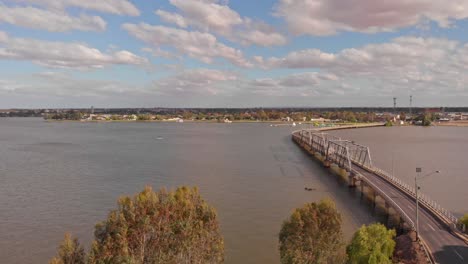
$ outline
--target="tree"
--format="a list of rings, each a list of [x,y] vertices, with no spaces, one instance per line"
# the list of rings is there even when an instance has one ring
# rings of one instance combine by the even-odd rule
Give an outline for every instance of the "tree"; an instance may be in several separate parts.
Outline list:
[[[400,120],[405,121],[406,121],[406,113],[405,112],[401,112],[400,115]]]
[[[295,209],[290,218],[283,223],[279,236],[279,246],[281,259],[281,263],[316,263],[320,264],[325,263],[344,263],[346,259],[341,228],[342,219],[340,214],[336,209],[334,202],[331,200],[323,200],[319,203],[310,203],[305,205],[301,208]]]
[[[425,115],[422,121],[422,125],[425,126],[431,126],[432,120],[431,122],[431,117],[429,115]]]
[[[140,121],[148,121],[152,119],[151,116],[152,115],[146,114],[141,114],[137,116],[137,120]]]
[[[85,253],[84,249],[80,244],[76,238],[72,238],[70,234],[66,233],[64,239],[58,248],[58,252],[57,256],[52,259],[49,264],[85,264]]]
[[[110,212],[106,220],[96,225],[94,234],[95,238],[87,258],[88,264],[127,263],[137,264],[150,263],[222,263],[224,259],[224,243],[219,230],[219,226],[216,211],[202,199],[197,188],[182,187],[172,191],[161,190],[155,193],[150,187],[146,187],[143,191],[132,198],[126,196],[119,199],[117,209]]]
[[[465,225],[466,230],[468,230],[468,214],[465,214],[464,216],[460,218],[460,223]]]
[[[390,230],[381,224],[372,224],[368,226],[363,225],[354,235],[351,242],[347,247],[347,251],[350,264],[392,264],[391,258],[396,244],[394,240],[396,233],[394,229]]]

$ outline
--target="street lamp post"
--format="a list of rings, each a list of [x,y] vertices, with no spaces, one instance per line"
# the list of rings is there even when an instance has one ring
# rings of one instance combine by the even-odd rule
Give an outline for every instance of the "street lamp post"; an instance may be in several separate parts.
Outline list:
[[[429,176],[436,173],[441,173],[438,170],[430,173],[422,177],[420,177],[420,173],[422,172],[422,168],[416,168],[416,172],[417,174],[415,177],[415,186],[416,204],[416,239],[419,240],[419,191],[420,187],[418,185],[418,181],[417,183],[418,178],[421,179]]]

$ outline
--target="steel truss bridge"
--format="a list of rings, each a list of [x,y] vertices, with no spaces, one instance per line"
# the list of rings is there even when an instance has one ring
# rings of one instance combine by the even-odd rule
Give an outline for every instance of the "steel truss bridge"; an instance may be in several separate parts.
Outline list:
[[[416,193],[414,188],[373,165],[369,148],[351,141],[342,139],[319,130],[302,130],[293,132],[292,139],[306,151],[322,161],[325,167],[335,166],[341,169],[347,175],[350,188],[360,186],[362,194],[366,188],[375,202],[378,197],[384,202],[386,210],[392,209],[400,220],[401,225],[406,229],[415,230],[416,207],[415,203]],[[428,263],[446,263],[455,264],[468,263],[468,237],[462,233],[457,225],[457,218],[451,213],[424,194],[418,192],[420,206],[419,217],[419,229],[420,245],[425,251]]]

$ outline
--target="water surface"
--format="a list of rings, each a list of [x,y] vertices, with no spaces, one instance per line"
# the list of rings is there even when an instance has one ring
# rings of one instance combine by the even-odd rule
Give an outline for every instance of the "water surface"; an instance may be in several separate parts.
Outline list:
[[[290,137],[291,127],[271,127],[267,124],[145,123],[101,123],[45,122],[40,119],[2,118],[0,123],[0,258],[2,263],[46,263],[55,253],[56,248],[64,233],[70,231],[86,245],[91,242],[94,224],[104,219],[110,209],[114,209],[118,196],[137,193],[150,184],[155,190],[163,187],[172,188],[182,185],[198,186],[204,198],[217,209],[226,246],[226,263],[279,263],[277,236],[283,220],[287,218],[295,207],[327,197],[335,199],[344,219],[343,227],[347,238],[361,225],[375,221],[366,203],[335,176],[330,174],[292,143]],[[419,130],[400,130],[396,129],[377,129],[344,131],[340,132],[372,146],[372,151],[376,164],[388,165],[388,157],[384,151],[388,147],[379,140],[383,134],[387,139],[386,144],[397,141],[396,161],[402,164],[396,171],[403,172],[405,167],[412,167],[413,159],[429,170],[434,158],[442,165],[434,167],[448,172],[443,174],[445,178],[433,178],[423,185],[448,207],[463,211],[460,201],[467,201],[463,187],[467,185],[465,174],[461,174],[468,166],[459,155],[467,155],[466,132],[433,133],[444,137],[440,144],[421,139]],[[405,147],[413,149],[411,143],[421,147],[412,153],[402,154]],[[435,150],[447,149],[434,156],[426,149]],[[303,191],[305,186],[317,189],[312,192]],[[427,158],[415,160],[418,155]]]

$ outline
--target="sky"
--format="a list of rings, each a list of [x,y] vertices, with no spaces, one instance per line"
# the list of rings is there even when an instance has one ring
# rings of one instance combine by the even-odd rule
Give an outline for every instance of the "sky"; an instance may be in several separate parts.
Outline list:
[[[326,107],[355,106],[384,107],[393,106],[393,97],[397,97],[397,105],[403,107],[409,106],[409,96],[413,95],[413,106],[468,106],[468,0],[259,0],[255,1],[233,0],[0,0],[0,108],[157,107]]]

